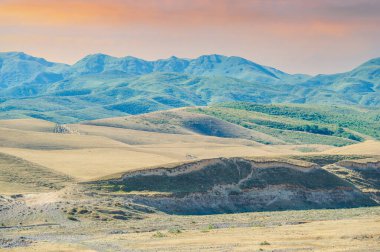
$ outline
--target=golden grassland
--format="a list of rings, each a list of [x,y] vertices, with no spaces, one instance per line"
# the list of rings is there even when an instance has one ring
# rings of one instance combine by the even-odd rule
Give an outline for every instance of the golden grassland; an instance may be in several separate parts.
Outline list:
[[[18,240],[22,237],[29,237],[31,242],[24,245],[0,250],[1,251],[115,251],[207,251],[380,251],[380,207],[349,209],[269,212],[193,216],[168,215],[161,213],[149,214],[138,220],[95,222],[84,218],[77,222],[67,220],[67,216],[51,216],[44,212],[47,202],[76,200],[71,198],[59,199],[65,189],[60,191],[52,186],[53,179],[76,189],[76,183],[138,169],[202,159],[221,157],[253,157],[274,158],[286,156],[309,155],[380,155],[380,142],[372,140],[348,146],[335,148],[327,145],[266,145],[246,139],[213,137],[190,132],[168,133],[92,125],[71,125],[81,134],[67,134],[53,133],[54,124],[40,120],[28,119],[0,121],[0,175],[10,171],[16,175],[14,180],[0,176],[0,195],[21,193],[27,195],[26,200],[32,208],[36,207],[34,214],[39,215],[30,224],[45,224],[40,226],[24,227],[15,220],[10,228],[0,228],[0,242],[8,237]],[[79,198],[77,204],[86,204],[83,199]],[[65,218],[63,223],[56,223],[59,218]],[[24,216],[25,221],[30,217]]]
[[[15,156],[68,175],[82,181],[119,172],[176,162],[182,162],[197,159],[220,157],[249,156],[260,156],[287,155],[300,153],[297,149],[301,146],[278,145],[274,146],[259,144],[255,142],[242,139],[213,137],[196,134],[174,134],[124,129],[109,127],[86,125],[76,125],[81,135],[52,133],[53,124],[39,120],[27,119],[12,120],[0,121],[0,152]],[[324,150],[329,147],[316,145],[312,148]]]
[[[355,144],[337,148],[335,148],[322,152],[322,154],[331,154],[352,155],[380,155],[380,142],[378,141],[373,140],[369,140],[362,143]]]
[[[183,216],[155,215],[145,220],[129,221],[125,224],[114,224],[106,223],[101,226],[85,224],[81,230],[65,230],[59,227],[41,227],[32,229],[12,230],[8,232],[28,237],[40,237],[27,246],[8,249],[3,251],[112,251],[116,250],[137,251],[378,251],[380,240],[380,216],[379,207],[369,208],[330,210],[289,211],[279,212],[251,213],[205,216]],[[50,233],[56,231],[61,238],[61,241],[52,241],[53,237],[44,237],[43,232]],[[109,233],[111,229],[127,231],[123,233]],[[140,230],[150,226],[150,230]]]
[[[89,180],[121,172],[177,162],[183,162],[200,159],[220,157],[253,156],[265,156],[303,155],[319,153],[326,154],[380,154],[380,142],[372,140],[344,147],[335,148],[323,145],[266,145],[244,139],[234,138],[225,138],[208,136],[192,133],[177,134],[157,132],[91,125],[72,125],[81,135],[53,133],[54,123],[34,119],[0,120],[0,153],[6,153],[71,176],[80,181]],[[313,151],[305,153],[304,148]]]
[[[275,250],[290,251],[305,251],[309,250],[318,251],[341,251],[347,249],[361,251],[376,251],[379,247],[380,232],[378,228],[380,224],[380,217],[372,218],[331,221],[320,221],[299,225],[272,227],[240,228],[229,228],[213,230],[207,232],[191,231],[173,235],[169,234],[161,238],[151,239],[152,233],[127,235],[119,237],[120,240],[131,248],[144,251],[164,251],[168,250],[177,251],[184,251],[188,250],[195,251],[271,251]]]

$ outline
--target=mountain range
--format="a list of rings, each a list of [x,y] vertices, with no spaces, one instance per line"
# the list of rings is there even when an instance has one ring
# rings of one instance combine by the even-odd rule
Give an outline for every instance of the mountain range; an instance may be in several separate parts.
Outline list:
[[[335,74],[313,76],[302,74],[289,74],[274,68],[261,65],[239,57],[230,57],[219,55],[204,55],[192,60],[174,57],[153,61],[148,61],[128,56],[119,58],[101,54],[89,55],[72,65],[51,62],[19,52],[0,53],[0,118],[13,118],[34,117],[62,123],[67,123],[109,117],[143,113],[180,107],[206,105],[234,101],[245,101],[265,104],[280,103],[355,105],[370,107],[380,107],[380,57],[370,60],[348,72]]]

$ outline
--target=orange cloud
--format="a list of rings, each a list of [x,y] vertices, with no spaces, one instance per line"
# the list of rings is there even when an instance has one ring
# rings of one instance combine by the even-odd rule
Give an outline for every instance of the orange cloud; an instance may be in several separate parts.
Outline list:
[[[352,22],[355,12],[351,11],[357,6],[349,8],[338,5],[330,5],[324,0],[314,1],[284,0],[280,1],[272,0],[253,0],[249,1],[243,0],[143,0],[136,1],[128,0],[67,0],[63,1],[53,0],[35,0],[31,1],[25,0],[0,1],[0,21],[4,24],[11,23],[22,25],[115,25],[120,26],[134,24],[145,24],[153,26],[162,25],[169,26],[189,26],[232,25],[236,24],[249,25],[280,23],[295,26],[309,24],[313,24],[316,30],[324,31],[331,28],[323,27],[317,23],[347,25]],[[369,23],[374,20],[355,20],[355,22],[365,22]],[[373,8],[380,10],[380,5]],[[332,8],[336,10],[334,13],[330,12]],[[345,0],[348,4],[351,0]],[[326,9],[326,5],[332,7]]]
[[[244,56],[255,60],[270,59],[269,65],[288,66],[289,62],[310,57],[314,59],[316,55],[323,55],[327,58],[337,54],[349,52],[353,54],[370,55],[378,56],[380,39],[380,33],[377,25],[380,21],[380,1],[370,0],[315,0],[311,1],[299,0],[0,0],[0,50],[21,50],[41,56],[47,55],[52,59],[73,62],[86,53],[103,52],[120,56],[128,54],[151,59],[173,55],[190,57],[208,53],[218,53]],[[297,66],[292,69],[302,69]],[[326,66],[322,64],[321,69]]]
[[[134,12],[125,13],[128,8],[122,10],[118,6],[100,2],[93,4],[83,1],[43,1],[22,1],[8,2],[0,6],[0,15],[2,22],[13,22],[17,24],[21,24],[26,25],[30,24],[35,25],[76,25],[97,23],[104,22],[110,23],[117,22],[120,18],[122,14],[126,14],[133,19]]]

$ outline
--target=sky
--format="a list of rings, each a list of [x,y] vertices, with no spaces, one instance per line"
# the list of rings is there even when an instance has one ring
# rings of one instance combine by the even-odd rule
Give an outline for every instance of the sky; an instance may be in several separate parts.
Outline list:
[[[52,61],[72,64],[88,54],[103,53],[119,57],[128,55],[150,60],[174,56],[188,58],[194,58],[204,54],[221,54],[229,56],[238,56],[291,73],[305,73],[309,74],[342,72],[347,71],[372,58],[380,57],[380,0],[137,0],[0,0],[0,51],[20,51]]]

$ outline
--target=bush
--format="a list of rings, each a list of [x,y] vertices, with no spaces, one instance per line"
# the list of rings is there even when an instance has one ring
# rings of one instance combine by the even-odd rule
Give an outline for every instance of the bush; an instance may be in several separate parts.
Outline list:
[[[210,230],[217,228],[212,224],[209,224],[208,227],[209,231]]]
[[[179,229],[177,228],[171,228],[173,229],[169,229],[168,232],[172,234],[178,234],[183,232]]]
[[[158,230],[155,234],[154,233],[152,237],[155,238],[161,238],[166,237],[166,235],[159,231]]]
[[[91,212],[86,209],[81,209],[77,212],[80,214],[86,214]]]
[[[259,244],[260,245],[270,245],[270,243],[266,241],[264,241]]]
[[[78,219],[72,216],[68,216],[68,219],[72,221],[80,221]]]

